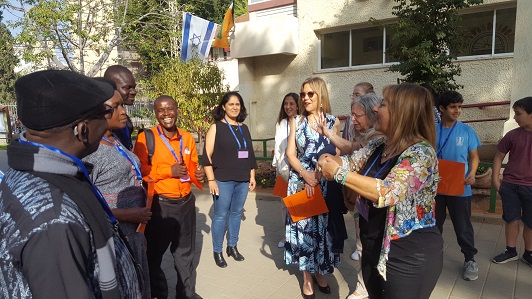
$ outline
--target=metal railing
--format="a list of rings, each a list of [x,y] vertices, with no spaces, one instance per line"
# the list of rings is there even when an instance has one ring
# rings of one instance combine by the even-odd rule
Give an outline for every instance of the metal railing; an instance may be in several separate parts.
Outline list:
[[[490,200],[488,212],[491,213],[495,213],[496,211],[497,190],[493,184],[492,180],[491,179]],[[493,163],[489,162],[480,162],[478,167],[487,167],[485,168],[491,167],[493,171]],[[502,164],[501,169],[505,169],[506,164]],[[494,175],[500,175],[498,174],[491,174]]]
[[[482,110],[483,109],[487,107],[494,106],[508,105],[512,102],[508,101],[500,101],[496,102],[487,102],[471,104],[466,104],[462,105],[462,108],[477,108]],[[461,121],[464,123],[485,122],[488,121],[506,121],[509,119],[505,117],[500,117],[498,118],[489,118],[473,120],[469,120]]]
[[[263,139],[252,139],[252,142],[262,142],[262,156],[256,156],[256,160],[273,160],[273,157],[269,156],[268,155],[267,146],[267,142],[270,141],[275,140],[275,138],[267,138]]]

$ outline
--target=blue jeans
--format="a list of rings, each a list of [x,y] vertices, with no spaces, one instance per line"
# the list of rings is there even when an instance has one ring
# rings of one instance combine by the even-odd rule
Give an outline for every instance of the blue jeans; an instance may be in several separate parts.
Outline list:
[[[215,201],[214,199],[214,216],[212,222],[213,251],[218,253],[222,252],[226,221],[229,215],[227,234],[227,245],[232,247],[237,245],[241,221],[241,216],[244,204],[246,200],[249,188],[249,182],[242,182],[230,181],[224,182],[216,180],[219,190],[219,195]]]

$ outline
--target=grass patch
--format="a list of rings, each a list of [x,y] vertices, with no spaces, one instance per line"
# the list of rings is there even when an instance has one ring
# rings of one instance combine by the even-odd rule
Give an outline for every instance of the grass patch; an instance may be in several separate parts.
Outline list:
[[[7,144],[5,145],[0,145],[0,150],[6,150],[7,148]]]

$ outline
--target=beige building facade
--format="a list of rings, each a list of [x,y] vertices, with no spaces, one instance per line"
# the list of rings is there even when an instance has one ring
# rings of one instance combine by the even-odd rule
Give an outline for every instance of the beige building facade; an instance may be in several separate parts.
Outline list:
[[[387,31],[386,25],[394,22],[392,7],[397,3],[392,0],[373,1],[361,0],[249,0],[249,22],[237,23],[231,46],[231,56],[238,59],[238,89],[244,98],[249,112],[248,124],[254,138],[274,137],[275,122],[284,95],[290,92],[299,93],[301,83],[309,76],[320,76],[327,82],[334,115],[345,115],[349,113],[352,89],[357,82],[366,81],[373,84],[377,93],[381,95],[383,86],[397,83],[400,74],[387,71],[394,59],[385,54],[392,33]],[[532,26],[532,0],[507,1],[497,0],[484,0],[484,4],[463,11],[463,26],[467,31],[468,47],[460,54],[457,62],[462,68],[462,75],[456,80],[465,87],[461,91],[465,100],[464,104],[472,104],[515,101],[532,93],[532,85],[526,82],[532,73],[531,51],[532,39],[526,30]],[[515,122],[500,120],[469,123],[475,128],[482,142],[498,142],[505,129],[515,127]],[[474,120],[513,117],[510,104],[481,108],[468,108],[463,110],[462,120]],[[370,22],[371,17],[384,24],[384,30]]]

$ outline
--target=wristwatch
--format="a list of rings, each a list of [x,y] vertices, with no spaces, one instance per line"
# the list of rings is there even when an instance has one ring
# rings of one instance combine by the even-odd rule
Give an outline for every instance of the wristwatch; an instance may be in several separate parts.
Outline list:
[[[346,168],[342,167],[340,167],[336,173],[334,177],[335,181],[343,185],[345,182],[346,178],[348,174],[348,170]]]

